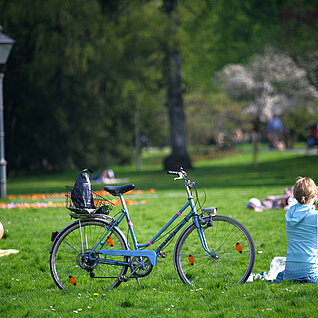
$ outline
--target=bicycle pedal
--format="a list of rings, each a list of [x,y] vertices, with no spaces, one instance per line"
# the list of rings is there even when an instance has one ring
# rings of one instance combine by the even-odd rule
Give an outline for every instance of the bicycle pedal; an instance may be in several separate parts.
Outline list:
[[[166,258],[167,257],[167,253],[165,252],[160,252],[158,256],[161,258]]]
[[[123,282],[128,282],[129,278],[128,276],[124,276],[124,275],[120,277],[120,280]]]

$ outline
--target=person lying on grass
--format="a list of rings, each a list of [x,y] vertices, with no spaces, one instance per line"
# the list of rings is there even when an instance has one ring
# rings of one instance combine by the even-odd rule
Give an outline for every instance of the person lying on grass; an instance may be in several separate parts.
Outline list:
[[[318,213],[315,209],[314,203],[317,198],[317,187],[314,181],[310,178],[299,177],[297,180],[293,189],[293,194],[298,203],[289,208],[285,215],[286,223],[287,241],[288,247],[287,249],[285,270],[281,272],[277,275],[276,281],[288,280],[292,280],[295,282],[303,282],[318,283],[318,239],[317,234],[318,226],[317,221]]]
[[[269,196],[267,196],[264,200],[260,201],[259,199],[255,198],[251,198],[247,204],[247,208],[254,210],[256,212],[261,212],[264,210],[268,210],[284,208],[286,210],[288,209],[297,202],[292,193],[292,189],[286,188],[283,195]]]

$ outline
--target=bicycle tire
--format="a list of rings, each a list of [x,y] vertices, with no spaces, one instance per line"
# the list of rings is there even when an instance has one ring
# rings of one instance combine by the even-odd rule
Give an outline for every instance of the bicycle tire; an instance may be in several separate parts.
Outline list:
[[[82,290],[90,289],[96,292],[100,290],[107,290],[119,286],[121,282],[121,278],[127,273],[128,266],[124,265],[113,265],[103,264],[99,262],[99,256],[104,257],[95,253],[96,261],[89,261],[85,263],[83,255],[95,246],[105,233],[105,230],[109,228],[110,223],[104,220],[92,219],[87,220],[76,221],[63,229],[53,243],[51,250],[50,265],[51,274],[55,282],[60,289],[67,290],[71,288],[79,291]],[[127,240],[121,231],[115,226],[109,234],[112,239],[112,246],[106,243],[102,249],[128,249]],[[120,256],[107,256],[107,260],[128,261],[128,257]]]
[[[175,266],[182,281],[187,284],[203,288],[212,287],[210,288],[218,287],[234,283],[244,283],[250,275],[254,266],[255,260],[255,249],[253,240],[250,234],[242,224],[235,220],[229,217],[216,215],[212,217],[213,223],[212,227],[207,225],[210,216],[203,217],[204,223],[201,225],[209,250],[218,255],[218,259],[213,258],[203,249],[195,223],[191,223],[181,234],[176,244],[174,254],[174,260]]]

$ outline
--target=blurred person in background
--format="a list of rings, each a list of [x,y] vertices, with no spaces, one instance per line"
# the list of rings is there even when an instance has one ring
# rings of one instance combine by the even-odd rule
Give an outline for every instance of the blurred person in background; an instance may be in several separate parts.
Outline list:
[[[278,114],[274,114],[273,118],[268,122],[267,129],[267,135],[269,146],[270,149],[281,150],[285,149],[285,145],[283,141],[283,136],[284,128],[283,124],[278,116]]]
[[[310,128],[309,135],[309,139],[307,141],[307,149],[311,149],[313,146],[318,145],[318,126],[317,124],[313,124]]]

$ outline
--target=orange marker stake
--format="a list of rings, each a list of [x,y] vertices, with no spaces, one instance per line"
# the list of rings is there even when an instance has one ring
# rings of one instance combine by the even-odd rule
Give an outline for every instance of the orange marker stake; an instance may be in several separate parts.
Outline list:
[[[112,239],[109,235],[107,238],[107,244],[112,247],[114,246],[114,244]]]
[[[76,286],[76,278],[72,277],[74,276],[69,276],[69,280],[72,285],[75,286]]]
[[[193,267],[195,259],[193,256],[193,255],[189,255],[188,258],[190,265],[192,265]]]
[[[242,253],[243,250],[241,245],[238,241],[236,244],[236,250],[240,253]]]

